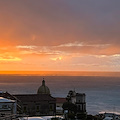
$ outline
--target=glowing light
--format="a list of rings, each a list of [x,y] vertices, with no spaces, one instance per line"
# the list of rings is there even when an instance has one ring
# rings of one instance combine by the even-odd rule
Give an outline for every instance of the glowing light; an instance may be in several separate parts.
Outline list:
[[[116,55],[112,55],[115,57],[120,57],[120,54],[114,54]]]
[[[98,58],[103,58],[107,57],[107,55],[94,55]]]
[[[64,58],[61,56],[60,57],[50,58],[50,59],[54,61],[61,60]]]
[[[9,56],[9,58],[6,58],[0,57],[0,61],[21,61],[22,59],[21,58]]]
[[[59,60],[62,60],[62,57],[59,57]]]

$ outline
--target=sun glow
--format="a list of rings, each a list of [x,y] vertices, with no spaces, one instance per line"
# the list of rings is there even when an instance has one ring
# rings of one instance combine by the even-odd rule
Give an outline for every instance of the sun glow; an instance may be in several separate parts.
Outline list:
[[[60,57],[50,58],[50,59],[54,61],[61,60],[64,58],[61,56]]]
[[[9,56],[11,57],[7,58],[4,58],[0,57],[0,61],[21,61],[23,59],[16,57]]]

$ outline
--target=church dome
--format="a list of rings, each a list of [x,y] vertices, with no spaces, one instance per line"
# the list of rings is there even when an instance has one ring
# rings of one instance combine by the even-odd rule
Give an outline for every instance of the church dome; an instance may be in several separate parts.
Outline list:
[[[42,84],[38,89],[37,94],[50,94],[50,90],[49,89],[45,84],[45,80],[43,78]]]

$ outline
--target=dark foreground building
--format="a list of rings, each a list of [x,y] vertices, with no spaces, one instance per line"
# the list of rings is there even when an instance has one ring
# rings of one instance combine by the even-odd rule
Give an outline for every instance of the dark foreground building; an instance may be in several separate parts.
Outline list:
[[[56,98],[55,98],[51,96],[49,88],[45,85],[45,82],[43,78],[42,84],[39,88],[37,92],[37,94],[20,94],[12,95],[7,92],[0,92],[0,97],[3,97],[9,99],[18,101],[17,102],[17,113],[26,114],[24,115],[33,116],[49,115],[55,115],[56,113]]]
[[[12,95],[7,92],[0,92],[0,97],[3,97],[8,99],[15,100],[17,104],[17,113],[26,114],[24,115],[33,116],[38,116],[55,115],[59,115],[63,114],[63,108],[63,104],[66,103],[70,102],[74,104],[76,107],[77,108],[76,115],[78,119],[85,119],[87,114],[86,109],[86,105],[85,94],[83,93],[77,93],[74,91],[69,91],[67,98],[68,99],[62,98],[55,98],[51,96],[49,88],[45,85],[45,82],[43,78],[42,84],[38,89],[37,94],[20,94]],[[64,109],[64,110],[68,110],[69,109]]]
[[[76,93],[76,92],[71,90],[71,92],[70,90],[67,96],[67,102],[63,104],[64,108],[65,113],[64,111],[65,117],[68,117],[70,114],[70,111],[73,111],[71,113],[74,112],[74,117],[76,114],[77,119],[80,120],[85,120],[87,116],[86,107],[86,102],[85,97],[86,97],[85,93]],[[66,111],[67,109],[67,113],[66,115]],[[72,109],[73,108],[75,109]]]
[[[21,101],[21,109],[22,113],[26,114],[30,116],[45,115],[55,115],[56,111],[56,100],[55,98],[51,96],[49,88],[45,85],[45,82],[43,78],[42,84],[39,88],[37,92],[37,94],[23,94],[13,95],[13,96]]]
[[[21,101],[21,106],[22,112],[26,114],[31,116],[44,115],[53,115],[55,114],[56,106],[56,102],[55,97],[54,99],[51,95],[47,94],[24,94],[22,95],[14,95],[15,97]]]

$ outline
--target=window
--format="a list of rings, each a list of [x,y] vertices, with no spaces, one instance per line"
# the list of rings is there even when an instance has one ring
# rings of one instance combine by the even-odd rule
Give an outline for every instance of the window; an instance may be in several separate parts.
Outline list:
[[[80,105],[78,105],[78,110],[80,110]]]
[[[53,106],[51,104],[49,107],[50,110],[53,110]]]
[[[25,112],[26,112],[26,108],[27,109],[25,105],[23,109],[24,111]]]
[[[39,112],[39,106],[36,106],[36,111]]]
[[[3,110],[4,109],[8,109],[8,105],[2,105]]]

